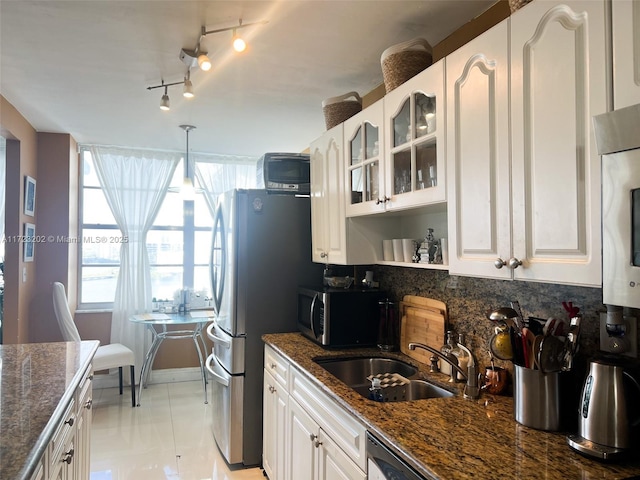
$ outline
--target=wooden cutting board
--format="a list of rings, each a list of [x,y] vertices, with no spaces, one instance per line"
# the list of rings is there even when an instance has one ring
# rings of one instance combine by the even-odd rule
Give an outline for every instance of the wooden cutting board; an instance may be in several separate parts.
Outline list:
[[[439,313],[443,314],[446,323],[448,319],[447,307],[445,303],[441,301],[425,297],[410,295],[405,295],[399,305],[405,304],[409,306],[427,308],[425,309],[435,310]]]
[[[400,348],[402,352],[420,362],[430,364],[431,353],[423,349],[409,350],[408,344],[412,342],[423,343],[439,350],[445,341],[446,320],[446,306],[443,302],[423,297],[405,296],[400,304]]]

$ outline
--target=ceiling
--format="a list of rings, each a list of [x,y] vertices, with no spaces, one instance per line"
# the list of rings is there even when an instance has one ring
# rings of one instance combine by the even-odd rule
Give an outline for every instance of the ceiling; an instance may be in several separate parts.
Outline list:
[[[0,92],[38,132],[69,133],[80,143],[183,151],[186,140],[180,124],[191,124],[197,127],[189,136],[190,150],[196,152],[258,156],[267,151],[302,151],[325,130],[321,100],[353,90],[365,95],[383,82],[379,56],[389,46],[421,35],[434,45],[494,4],[496,0],[382,0],[264,1],[113,0],[1,0],[0,5]],[[237,25],[240,17],[245,24],[268,19],[268,24],[241,29],[250,46],[242,55],[230,53],[231,32],[208,35],[201,42],[215,65],[210,72],[191,70],[195,98],[183,99],[181,86],[170,87],[171,111],[158,109],[163,89],[146,90],[149,86],[182,81],[188,67],[178,58],[181,48],[195,49],[203,25],[209,30]]]

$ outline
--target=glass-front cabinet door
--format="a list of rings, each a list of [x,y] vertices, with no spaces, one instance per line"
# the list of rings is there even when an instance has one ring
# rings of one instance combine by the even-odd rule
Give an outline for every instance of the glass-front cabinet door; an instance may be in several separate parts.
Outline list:
[[[444,142],[444,79],[443,62],[439,61],[386,95],[384,99],[384,109],[387,145],[385,157],[386,163],[386,183],[385,188],[387,195],[386,210],[412,208],[446,201]]]
[[[345,179],[346,203],[346,216],[355,216],[384,211],[385,206],[384,175],[384,165],[383,124],[384,120],[383,107],[383,101],[380,100],[344,122],[346,171]]]

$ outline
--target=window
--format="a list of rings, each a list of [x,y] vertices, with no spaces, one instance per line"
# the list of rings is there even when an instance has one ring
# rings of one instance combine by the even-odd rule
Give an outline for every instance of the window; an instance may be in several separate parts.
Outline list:
[[[152,286],[152,296],[158,299],[173,300],[174,294],[184,286],[191,288],[205,296],[210,297],[209,264],[212,218],[203,194],[196,195],[196,201],[184,202],[177,191],[169,191],[147,237],[147,249],[149,257]],[[81,207],[79,249],[79,307],[87,309],[110,308],[114,300],[120,262],[120,245],[125,239],[117,226],[99,182],[90,151],[82,147],[81,152],[82,171],[81,182]],[[176,169],[171,185],[177,189],[181,186],[184,173],[182,160]]]

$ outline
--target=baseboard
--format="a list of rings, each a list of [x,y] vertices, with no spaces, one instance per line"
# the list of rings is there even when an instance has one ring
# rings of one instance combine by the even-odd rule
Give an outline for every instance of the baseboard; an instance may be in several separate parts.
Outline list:
[[[202,373],[200,367],[186,367],[182,368],[152,370],[149,375],[148,384],[154,384],[169,383],[189,381],[199,381],[202,377]],[[97,389],[104,388],[114,388],[119,386],[119,377],[117,369],[113,369],[109,374],[95,374],[93,381],[93,388]],[[129,385],[129,376],[128,367],[124,367],[124,381],[125,385]],[[136,378],[136,385],[139,381],[139,378]]]

